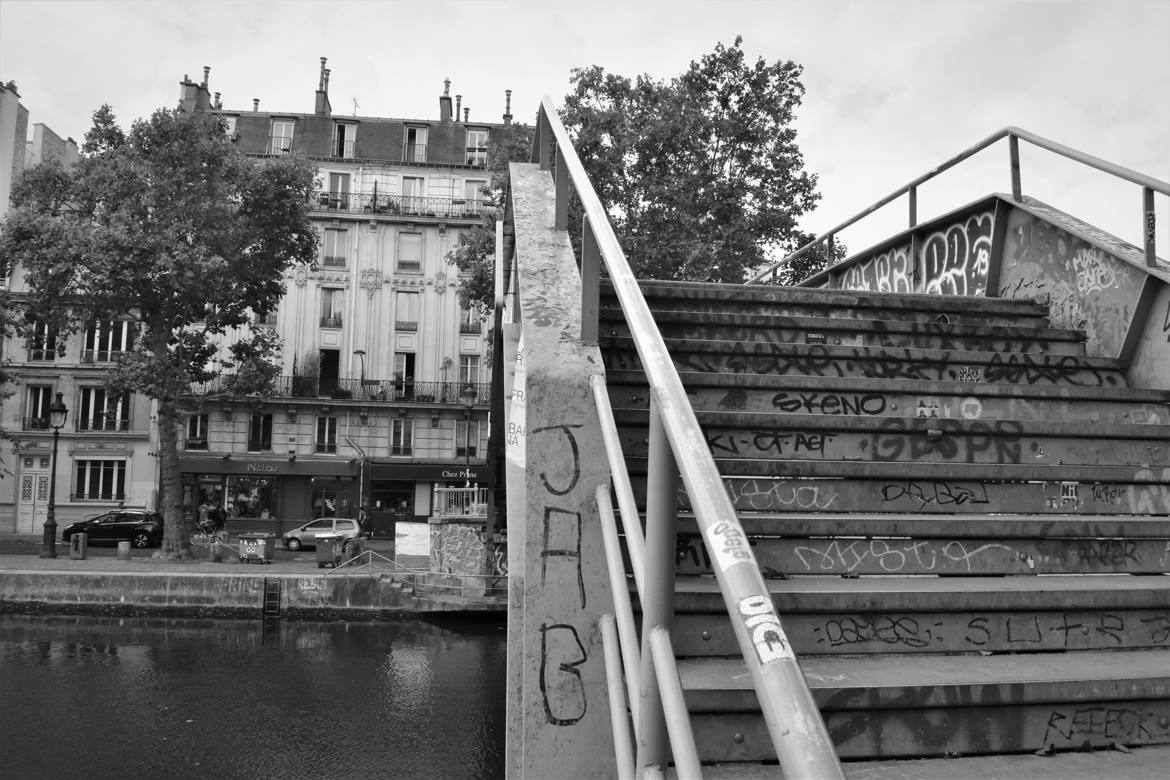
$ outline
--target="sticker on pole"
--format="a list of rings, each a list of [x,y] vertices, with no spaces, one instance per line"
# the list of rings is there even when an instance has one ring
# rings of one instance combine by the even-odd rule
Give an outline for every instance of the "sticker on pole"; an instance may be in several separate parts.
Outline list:
[[[761,666],[780,661],[794,661],[795,657],[770,598],[766,595],[753,595],[741,599],[737,605],[737,612],[744,625],[752,643]]]
[[[731,566],[741,563],[749,562],[754,564],[754,556],[751,551],[749,542],[741,527],[736,524],[722,522],[714,525],[707,530],[707,546],[720,571],[725,573]]]

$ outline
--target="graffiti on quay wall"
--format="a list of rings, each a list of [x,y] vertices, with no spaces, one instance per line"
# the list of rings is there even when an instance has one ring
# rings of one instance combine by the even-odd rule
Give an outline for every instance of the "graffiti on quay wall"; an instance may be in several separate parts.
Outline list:
[[[843,289],[865,290],[877,292],[946,294],[979,296],[985,292],[990,264],[992,232],[994,223],[994,213],[990,210],[964,218],[924,237],[917,257],[911,256],[909,244],[895,247],[853,264],[844,270],[837,286]]]

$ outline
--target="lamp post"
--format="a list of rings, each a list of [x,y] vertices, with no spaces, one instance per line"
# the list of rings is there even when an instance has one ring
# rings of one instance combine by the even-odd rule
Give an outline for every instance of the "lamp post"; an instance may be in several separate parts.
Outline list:
[[[474,385],[470,383],[466,383],[463,388],[460,395],[464,402],[465,410],[465,466],[467,479],[465,487],[471,487],[470,472],[470,431],[471,413],[476,400],[476,391]]]
[[[55,401],[49,405],[49,423],[53,430],[48,503],[45,522],[43,528],[43,547],[40,557],[45,558],[57,558],[55,542],[57,524],[55,520],[55,497],[56,467],[59,436],[59,432],[66,422],[68,410],[62,399],[64,394],[57,391]]]
[[[362,383],[364,386],[365,376],[365,367],[364,358],[366,354],[365,350],[362,349],[354,350],[353,354],[359,357],[361,362],[360,377]]]

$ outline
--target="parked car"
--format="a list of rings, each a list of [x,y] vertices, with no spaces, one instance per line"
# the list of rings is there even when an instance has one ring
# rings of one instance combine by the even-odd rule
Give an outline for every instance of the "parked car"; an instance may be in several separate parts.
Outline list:
[[[163,537],[163,517],[157,512],[140,509],[120,509],[103,513],[94,517],[67,525],[62,532],[62,541],[69,543],[71,536],[76,533],[86,533],[88,544],[114,543],[128,540],[134,547],[141,548],[160,545]]]
[[[369,537],[356,518],[345,518],[327,517],[317,519],[304,524],[283,534],[284,543],[287,549],[293,551],[299,550],[304,546],[316,547],[317,536],[321,534],[339,534],[346,542],[357,537]]]

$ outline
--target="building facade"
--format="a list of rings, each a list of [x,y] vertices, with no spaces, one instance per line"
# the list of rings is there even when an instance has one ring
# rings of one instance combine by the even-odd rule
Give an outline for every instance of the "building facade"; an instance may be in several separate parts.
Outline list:
[[[435,487],[484,484],[489,384],[485,325],[458,304],[456,269],[445,260],[461,232],[480,222],[484,214],[488,139],[503,125],[473,121],[446,84],[435,121],[333,115],[328,94],[330,74],[323,57],[312,113],[261,111],[256,99],[249,111],[229,111],[208,88],[206,68],[201,84],[185,78],[180,86],[183,109],[216,115],[241,151],[257,157],[298,153],[316,162],[319,186],[310,208],[321,238],[318,268],[297,267],[286,275],[286,293],[277,310],[254,326],[274,329],[282,345],[282,370],[274,391],[264,397],[233,397],[225,392],[228,376],[195,390],[180,439],[185,508],[192,512],[204,498],[227,506],[230,526],[281,532],[316,516],[354,516],[359,505],[367,508],[375,533],[389,535],[398,520],[418,521],[430,516]]]

